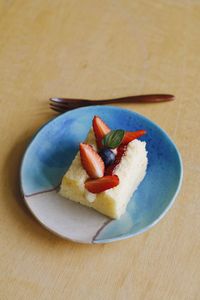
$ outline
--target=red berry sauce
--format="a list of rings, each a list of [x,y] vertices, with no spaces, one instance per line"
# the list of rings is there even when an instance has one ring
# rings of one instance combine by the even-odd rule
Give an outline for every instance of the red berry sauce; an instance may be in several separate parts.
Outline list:
[[[122,145],[124,144],[120,145],[117,149],[117,153],[114,163],[106,168],[105,173],[105,175],[114,175],[116,170],[116,168],[119,164],[120,163],[123,156],[124,156],[127,149],[127,145]]]

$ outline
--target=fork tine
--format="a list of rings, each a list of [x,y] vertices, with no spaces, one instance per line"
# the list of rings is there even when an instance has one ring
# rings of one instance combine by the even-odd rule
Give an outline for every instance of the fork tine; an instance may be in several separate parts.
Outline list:
[[[68,111],[68,109],[64,109],[53,105],[50,105],[50,108],[55,111],[60,113],[64,113],[64,112]]]
[[[63,102],[60,100],[56,101],[58,100],[49,99],[49,103],[55,105],[59,105],[68,106],[71,104],[68,102]]]
[[[52,98],[49,99],[50,104],[52,104],[58,107],[62,107],[66,109],[67,107],[67,109],[71,109],[76,108],[81,106],[86,105],[86,103],[82,103],[75,101],[62,101],[62,99],[55,98],[55,100]]]
[[[68,103],[68,101],[64,101],[60,98],[49,98],[49,101],[55,103]]]
[[[78,105],[77,104],[73,104],[73,106],[71,103],[71,105],[67,103],[52,103],[50,102],[49,104],[55,107],[66,109],[69,109],[78,107]]]
[[[51,102],[58,103],[64,103],[68,104],[75,103],[79,104],[87,102],[90,102],[90,100],[84,99],[68,98],[63,98],[55,97],[51,97],[53,98],[49,98],[50,103]]]
[[[76,105],[81,105],[86,103],[86,101],[84,101],[76,99],[71,99],[55,98],[49,98],[50,103],[60,104],[67,105],[71,107],[75,106],[74,105],[78,106]]]
[[[64,113],[64,111],[62,111],[53,107],[51,107],[49,108],[58,113]]]
[[[76,102],[72,101],[66,102],[68,101],[63,102],[61,99],[58,101],[56,100],[55,102],[53,99],[49,99],[50,103],[50,105],[53,105],[60,108],[61,107],[65,109],[72,109],[80,107],[87,106],[92,104],[90,101],[90,103],[86,101],[81,102],[75,101]]]
[[[72,109],[84,106],[86,106],[90,105],[95,104],[95,102],[85,99],[79,99],[63,98],[58,98],[54,97],[56,98],[49,98],[49,102],[52,104],[53,104],[64,107],[65,108]]]
[[[50,107],[51,109],[61,113],[71,110],[77,107],[72,107],[70,108],[66,106],[66,107],[61,106],[63,105],[55,105],[51,103],[50,102]]]

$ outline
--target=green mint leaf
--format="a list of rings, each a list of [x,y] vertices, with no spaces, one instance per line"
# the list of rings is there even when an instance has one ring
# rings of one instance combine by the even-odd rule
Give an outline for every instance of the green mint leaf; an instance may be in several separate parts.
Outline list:
[[[118,147],[121,143],[123,139],[125,132],[124,130],[119,129],[117,130],[113,130],[109,132],[109,133],[105,135],[102,141],[102,143],[104,147],[114,149]]]

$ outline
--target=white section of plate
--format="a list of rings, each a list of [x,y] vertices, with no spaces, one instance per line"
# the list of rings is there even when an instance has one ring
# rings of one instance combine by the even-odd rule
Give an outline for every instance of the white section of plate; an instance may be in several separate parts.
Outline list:
[[[28,196],[25,196],[25,201],[29,208],[40,223],[44,225],[46,228],[60,236],[67,239],[82,243],[94,243],[95,238],[98,234],[105,226],[111,220],[107,217],[102,215],[94,210],[83,206],[79,204],[69,200],[62,197],[54,190],[40,193]]]

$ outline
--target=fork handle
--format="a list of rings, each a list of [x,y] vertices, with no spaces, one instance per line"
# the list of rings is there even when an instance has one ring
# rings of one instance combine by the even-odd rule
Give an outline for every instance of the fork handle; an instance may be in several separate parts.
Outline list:
[[[151,94],[147,95],[142,95],[130,96],[118,98],[111,99],[105,100],[95,100],[95,103],[105,103],[105,104],[109,102],[110,103],[117,103],[124,102],[128,103],[137,102],[144,102],[142,103],[149,102],[158,102],[169,101],[174,99],[174,96],[170,94]],[[89,100],[89,102],[91,101],[92,103],[92,100]]]
[[[170,94],[150,94],[146,95],[142,95],[130,96],[118,98],[102,100],[95,100],[83,99],[63,98],[50,98],[50,101],[63,103],[67,102],[69,106],[70,102],[73,105],[77,104],[82,105],[104,104],[113,103],[120,103],[124,102],[129,103],[141,102],[145,103],[164,102],[174,100],[174,96]]]

